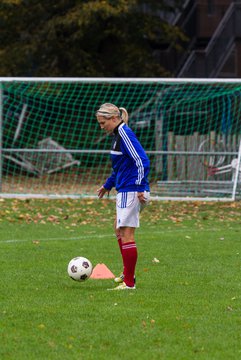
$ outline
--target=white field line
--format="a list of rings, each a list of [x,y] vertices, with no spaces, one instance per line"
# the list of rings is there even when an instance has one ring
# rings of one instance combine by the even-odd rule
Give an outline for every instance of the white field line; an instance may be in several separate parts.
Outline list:
[[[115,235],[113,234],[108,234],[102,235],[95,234],[91,235],[86,235],[75,237],[67,237],[61,238],[63,237],[49,238],[36,238],[36,237],[32,239],[16,239],[0,240],[0,244],[3,243],[13,243],[22,242],[41,241],[46,241],[44,242],[53,241],[70,241],[81,240],[97,238],[112,237]]]
[[[107,234],[98,235],[98,234],[85,235],[74,237],[65,237],[43,238],[36,238],[36,237],[32,239],[12,239],[0,240],[0,244],[11,243],[30,242],[37,241],[41,242],[62,241],[72,241],[90,239],[97,239],[109,237],[115,237],[114,233],[110,234],[111,233]],[[164,234],[169,233],[184,233],[188,234],[192,233],[196,233],[213,231],[218,232],[222,231],[222,229],[207,228],[205,229],[170,229],[155,231],[150,231],[150,233],[150,237],[153,235]],[[149,231],[140,231],[140,237],[141,235],[142,234],[148,234],[149,232]],[[139,234],[136,235],[139,237]]]

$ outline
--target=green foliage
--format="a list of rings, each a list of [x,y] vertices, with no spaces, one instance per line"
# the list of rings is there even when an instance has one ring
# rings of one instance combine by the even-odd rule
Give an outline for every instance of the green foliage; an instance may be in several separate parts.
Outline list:
[[[116,275],[121,269],[121,260],[117,243],[113,235],[112,224],[115,206],[113,201],[75,200],[1,200],[0,216],[0,270],[1,274],[0,313],[0,360],[16,359],[21,360],[63,359],[84,360],[128,359],[209,360],[235,360],[240,358],[240,256],[241,252],[240,237],[240,215],[241,203],[191,203],[153,202],[146,208],[141,220],[141,227],[136,236],[139,252],[137,271],[137,290],[130,292],[114,292],[105,290],[113,287],[112,280],[89,280],[85,283],[78,283],[71,280],[66,271],[69,260],[76,255],[87,256],[94,264],[105,263]]]
[[[179,5],[180,1],[174,2],[171,8],[168,1],[150,1],[147,7],[144,1],[137,0],[81,1],[52,0],[47,2],[21,0],[17,1],[5,1],[1,4],[0,13],[1,46],[0,57],[0,76],[108,76],[125,77],[164,76],[169,75],[162,67],[155,51],[161,49],[163,45],[174,43],[183,36],[180,30],[168,24],[157,15],[160,11],[165,12],[174,12]]]

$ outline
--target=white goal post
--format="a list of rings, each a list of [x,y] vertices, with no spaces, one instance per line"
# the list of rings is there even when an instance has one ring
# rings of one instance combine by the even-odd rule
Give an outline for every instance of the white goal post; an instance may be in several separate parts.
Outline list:
[[[111,137],[102,134],[95,118],[95,111],[103,102],[111,102],[120,107],[125,107],[129,113],[129,125],[139,138],[151,161],[150,178],[152,198],[159,200],[180,200],[233,201],[241,198],[241,100],[241,79],[201,79],[139,78],[0,78],[0,197],[34,197],[67,198],[96,197],[96,190],[111,172],[109,156]]]

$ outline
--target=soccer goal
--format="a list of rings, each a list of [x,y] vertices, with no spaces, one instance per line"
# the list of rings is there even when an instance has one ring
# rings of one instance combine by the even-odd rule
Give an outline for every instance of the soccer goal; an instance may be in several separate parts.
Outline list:
[[[103,102],[111,102],[120,107],[125,107],[129,113],[129,125],[139,138],[151,161],[150,180],[152,197],[156,199],[195,200],[233,200],[241,198],[241,80],[207,79],[173,79],[101,78],[0,78],[0,197],[96,197],[96,191],[112,171],[109,154],[112,139],[101,131],[95,117],[95,112]]]

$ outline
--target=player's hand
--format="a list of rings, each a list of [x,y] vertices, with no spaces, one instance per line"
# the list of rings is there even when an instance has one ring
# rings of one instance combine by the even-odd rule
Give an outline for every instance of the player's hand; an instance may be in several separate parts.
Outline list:
[[[138,192],[137,195],[139,200],[141,204],[145,204],[147,202],[147,198],[145,197],[145,193],[143,192]]]
[[[103,198],[103,197],[105,194],[106,193],[110,194],[109,193],[109,191],[108,190],[103,187],[105,186],[101,186],[97,191],[98,196],[99,198]]]

